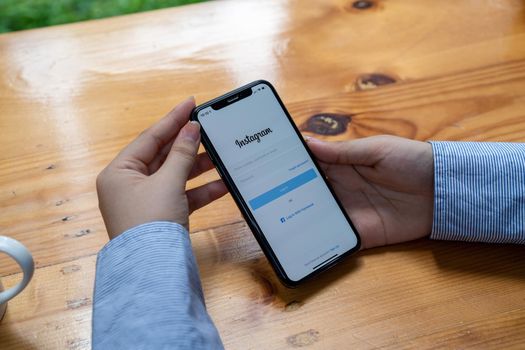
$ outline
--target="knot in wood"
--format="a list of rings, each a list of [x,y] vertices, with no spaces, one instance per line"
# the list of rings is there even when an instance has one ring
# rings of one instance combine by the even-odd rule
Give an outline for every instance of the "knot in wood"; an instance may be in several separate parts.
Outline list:
[[[356,90],[362,90],[373,89],[379,86],[384,85],[392,84],[396,82],[396,79],[384,74],[373,73],[371,74],[364,74],[358,77],[356,81]]]
[[[349,115],[338,114],[328,113],[322,113],[320,114],[316,114],[312,116],[308,119],[304,128],[304,131],[309,131],[321,135],[327,135],[331,136],[340,134],[346,132],[348,124],[351,120],[351,116]]]
[[[374,3],[371,1],[363,0],[360,0],[353,2],[352,7],[359,10],[363,10],[368,9],[374,6]]]

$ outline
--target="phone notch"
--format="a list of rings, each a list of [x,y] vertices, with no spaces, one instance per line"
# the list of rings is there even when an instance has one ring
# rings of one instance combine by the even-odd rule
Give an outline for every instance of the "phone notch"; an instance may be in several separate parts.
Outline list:
[[[253,92],[251,87],[245,89],[241,91],[236,92],[230,95],[228,95],[222,99],[212,104],[211,106],[213,110],[219,110],[229,105],[239,101],[247,97],[252,95]]]

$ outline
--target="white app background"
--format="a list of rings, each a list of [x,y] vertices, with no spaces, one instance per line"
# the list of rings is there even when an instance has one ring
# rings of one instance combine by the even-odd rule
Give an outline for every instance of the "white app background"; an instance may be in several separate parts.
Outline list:
[[[219,110],[214,110],[210,107],[199,112],[199,120],[247,204],[288,277],[294,281],[298,281],[316,269],[355,247],[357,243],[355,234],[340,210],[269,87],[263,83],[252,88],[252,95]],[[247,136],[250,142],[241,143]]]

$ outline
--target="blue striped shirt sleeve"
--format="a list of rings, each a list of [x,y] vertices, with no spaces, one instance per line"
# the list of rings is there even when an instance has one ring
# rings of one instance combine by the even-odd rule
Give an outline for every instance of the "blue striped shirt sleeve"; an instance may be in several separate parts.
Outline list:
[[[513,143],[469,142],[453,142],[431,141],[434,157],[434,212],[431,238],[435,239],[500,243],[512,243],[525,244],[525,144]]]
[[[111,241],[98,253],[93,309],[92,346],[94,350],[101,349],[223,349],[219,335],[206,310],[198,270],[192,250],[188,232],[179,224],[168,222],[153,222],[135,227],[123,233]]]

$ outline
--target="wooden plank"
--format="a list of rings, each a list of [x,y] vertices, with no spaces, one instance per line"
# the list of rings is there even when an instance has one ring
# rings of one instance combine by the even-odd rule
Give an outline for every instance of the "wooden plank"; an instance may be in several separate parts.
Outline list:
[[[415,139],[499,141],[525,142],[525,59],[450,75],[410,82],[398,82],[374,88],[288,104],[290,112],[302,130],[307,134],[334,140],[350,139],[378,134],[393,134]],[[90,150],[85,150],[83,146],[71,147],[66,157],[56,151],[43,157],[39,154],[10,159],[1,166],[0,199],[2,211],[0,222],[4,234],[20,239],[34,252],[38,266],[71,260],[76,257],[95,254],[108,239],[98,210],[94,184],[96,175],[128,141],[122,138],[102,141]],[[192,230],[202,230],[243,220],[229,195],[224,198],[196,212],[191,218]],[[0,270],[3,274],[16,272],[16,267],[5,258],[0,258]],[[217,178],[217,172],[213,171],[199,179],[190,182],[189,188]],[[337,123],[342,129],[333,135],[326,135],[328,129]]]
[[[396,82],[376,88],[290,104],[289,109],[296,122],[305,133],[316,136],[315,131],[322,135],[331,135],[328,139],[337,140],[350,139],[380,134],[391,134],[419,140],[443,140],[496,141],[525,142],[525,59],[518,60],[459,73],[410,82]],[[326,117],[327,121],[316,121],[315,116]],[[370,81],[381,79],[371,76]],[[338,131],[338,127],[344,128]]]
[[[90,349],[91,339],[91,318],[92,296],[96,256],[90,256],[65,263],[39,268],[35,271],[34,277],[26,289],[18,296],[8,303],[7,311],[0,328],[0,343],[3,349],[68,349],[73,350]],[[21,278],[20,273],[2,278],[5,288],[14,285]]]
[[[274,1],[215,2],[103,20],[2,35],[0,39],[0,105],[2,109],[2,159],[35,153],[40,149],[63,150],[75,145],[92,146],[102,139],[129,138],[149,125],[178,101],[193,93],[201,102],[251,80],[263,78],[273,81],[287,102],[298,101],[354,90],[354,81],[363,74],[384,73],[408,81],[455,73],[523,58],[525,25],[520,16],[523,3],[511,0],[479,3],[420,1],[416,6],[410,1],[373,2],[377,7],[356,12],[348,1]]]
[[[518,246],[470,244],[422,241],[362,252],[355,258],[348,259],[319,278],[298,289],[286,289],[278,281],[246,225],[239,223],[192,234],[192,242],[199,266],[209,312],[216,323],[226,347],[231,349],[262,348],[283,349],[309,345],[319,349],[347,347],[368,348],[386,347],[405,348],[461,347],[465,348],[518,347],[524,342],[525,311],[523,305],[525,266],[522,258],[523,248]],[[59,348],[86,349],[90,346],[91,289],[94,279],[95,256],[90,256],[67,263],[39,268],[29,288],[10,303],[7,315],[0,330],[0,342],[14,349],[24,349],[33,345],[41,349]],[[6,286],[12,285],[20,276],[4,277]]]
[[[254,79],[265,78],[274,83],[301,129],[307,134],[335,141],[385,133],[420,139],[525,141],[525,29],[523,2],[515,0],[459,2],[393,0],[360,2],[362,10],[353,1],[331,0],[243,1],[213,2],[141,14],[9,34],[0,35],[0,233],[21,240],[33,251],[38,270],[28,290],[12,301],[0,331],[1,347],[20,349],[89,349],[91,298],[96,253],[108,239],[98,210],[94,184],[96,175],[121,148],[183,98],[193,94],[201,102]],[[302,288],[288,291],[278,283],[241,218],[229,195],[192,215],[193,242],[201,270],[209,308],[228,348],[406,348],[519,348],[524,342],[523,278],[522,247],[419,242],[364,252]],[[20,278],[14,263],[0,256],[0,275],[7,287]],[[190,187],[218,177],[214,171],[190,183]]]

